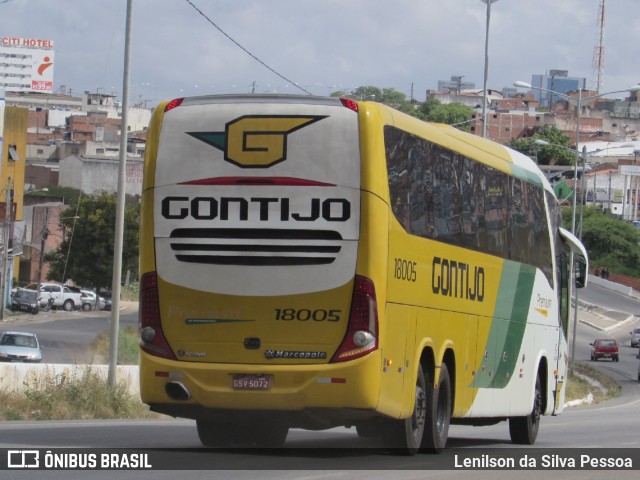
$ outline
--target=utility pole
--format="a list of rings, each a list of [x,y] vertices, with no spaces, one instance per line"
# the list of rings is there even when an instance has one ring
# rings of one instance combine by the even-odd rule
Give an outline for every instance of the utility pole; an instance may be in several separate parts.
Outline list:
[[[124,66],[123,73],[123,93],[121,130],[116,211],[116,226],[114,242],[114,265],[112,279],[112,304],[110,338],[108,381],[109,386],[116,387],[116,376],[118,349],[119,326],[120,322],[119,310],[121,286],[124,227],[126,180],[127,144],[129,97],[130,75],[132,18],[133,0],[127,0],[125,38]]]
[[[37,285],[36,292],[40,293],[44,255],[45,243],[49,233],[48,228],[48,207],[45,208],[43,215],[43,224],[41,232],[41,245],[39,262],[38,266],[37,281]]]
[[[489,58],[489,32],[490,22],[491,4],[496,2],[499,0],[481,0],[487,5],[486,12],[486,25],[485,48],[484,76],[483,89],[483,105],[482,116],[483,122],[482,137],[486,139],[487,133],[487,120],[488,84]]]

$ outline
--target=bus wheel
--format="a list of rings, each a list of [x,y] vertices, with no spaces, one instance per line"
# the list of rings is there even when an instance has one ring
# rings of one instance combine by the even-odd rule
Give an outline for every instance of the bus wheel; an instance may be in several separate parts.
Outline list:
[[[385,439],[388,447],[399,450],[403,453],[410,455],[414,455],[419,451],[425,427],[425,417],[427,409],[427,391],[423,369],[419,365],[418,372],[416,381],[414,410],[411,416],[405,419],[392,421]]]
[[[427,410],[424,433],[421,445],[423,449],[438,453],[445,447],[447,440],[452,408],[452,403],[451,382],[447,365],[443,362],[440,368],[439,386],[435,388],[432,381],[427,382],[427,398],[429,399]]]
[[[223,447],[230,446],[233,442],[233,436],[229,433],[233,432],[233,424],[223,424],[215,422],[202,420],[197,420],[196,422],[198,435],[202,444],[207,447]]]
[[[537,437],[539,428],[542,405],[542,393],[539,375],[536,380],[534,398],[534,403],[532,411],[529,415],[522,417],[515,417],[509,418],[509,429],[512,442],[516,444],[533,445]]]

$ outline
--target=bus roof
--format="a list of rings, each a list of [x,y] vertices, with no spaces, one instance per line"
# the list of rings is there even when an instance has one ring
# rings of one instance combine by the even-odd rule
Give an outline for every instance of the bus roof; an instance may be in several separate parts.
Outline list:
[[[544,174],[533,160],[520,152],[488,139],[466,132],[459,130],[452,126],[438,123],[426,122],[380,103],[371,101],[358,101],[358,106],[361,111],[376,109],[384,111],[391,116],[393,124],[399,127],[435,143],[516,177],[543,188],[550,193],[555,195],[553,188]],[[311,104],[340,105],[341,99],[337,97],[326,97],[303,95],[269,94],[244,95],[230,94],[193,97],[187,97],[179,99],[181,106],[228,103],[272,103],[277,102],[295,104]],[[164,102],[158,107],[160,108],[177,101]]]

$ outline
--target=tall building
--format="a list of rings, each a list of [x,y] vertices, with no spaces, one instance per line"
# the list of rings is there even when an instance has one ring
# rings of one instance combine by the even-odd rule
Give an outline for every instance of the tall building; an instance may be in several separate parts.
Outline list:
[[[53,93],[54,52],[54,42],[50,40],[37,39],[18,37],[0,36],[0,86],[7,92],[36,92]]]
[[[546,91],[539,90],[539,88],[565,94],[572,91],[575,92],[579,89],[584,89],[586,84],[586,79],[577,77],[569,77],[567,70],[552,70],[544,74],[532,75],[531,85],[538,88],[533,88],[531,92],[539,103],[552,111],[553,103],[560,101],[564,101],[564,97],[556,96]]]

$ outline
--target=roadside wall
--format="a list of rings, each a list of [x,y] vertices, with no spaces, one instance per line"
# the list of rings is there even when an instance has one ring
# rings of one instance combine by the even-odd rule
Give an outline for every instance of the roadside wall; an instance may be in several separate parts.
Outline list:
[[[600,277],[589,274],[588,282],[616,292],[620,293],[624,295],[636,297],[633,287],[619,283],[612,281],[614,274],[611,274],[610,279],[603,279]]]
[[[0,390],[11,391],[22,391],[26,385],[33,384],[34,380],[46,379],[50,381],[54,379],[59,385],[67,378],[81,378],[88,369],[104,378],[106,383],[108,376],[108,365],[82,365],[60,364],[38,364],[16,363],[0,363]],[[117,382],[127,382],[130,395],[139,397],[139,370],[137,365],[128,365],[126,366],[117,366],[116,373]]]

